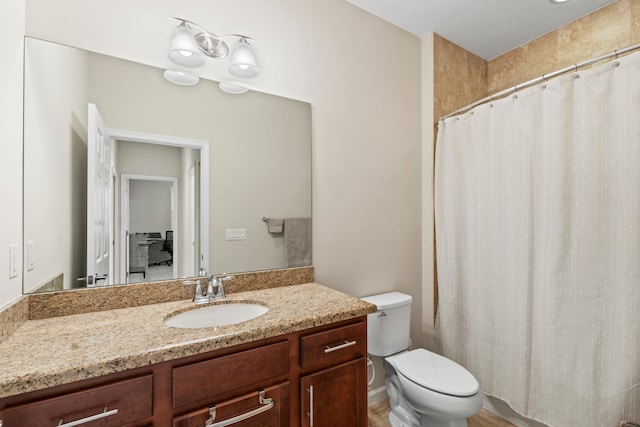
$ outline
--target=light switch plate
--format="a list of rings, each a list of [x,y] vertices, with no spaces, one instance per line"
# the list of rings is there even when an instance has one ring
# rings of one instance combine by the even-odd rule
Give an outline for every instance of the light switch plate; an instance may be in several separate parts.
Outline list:
[[[227,241],[234,240],[245,240],[246,238],[246,229],[242,228],[228,228],[230,229],[226,229],[226,239]]]
[[[14,278],[18,276],[18,244],[11,244],[9,247],[9,258],[10,256],[9,265],[9,277],[10,279]]]
[[[32,271],[35,267],[35,242],[33,241],[28,241],[27,244],[27,260],[26,258],[27,271]]]

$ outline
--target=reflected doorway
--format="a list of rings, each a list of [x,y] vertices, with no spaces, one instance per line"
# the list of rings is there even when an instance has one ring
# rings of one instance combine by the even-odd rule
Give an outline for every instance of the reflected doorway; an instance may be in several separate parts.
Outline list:
[[[180,254],[179,245],[174,245],[174,240],[179,239],[179,223],[177,202],[179,198],[178,179],[174,177],[151,176],[122,174],[121,207],[122,226],[125,231],[125,245],[122,246],[125,251],[121,259],[125,260],[125,283],[165,280],[177,277]]]

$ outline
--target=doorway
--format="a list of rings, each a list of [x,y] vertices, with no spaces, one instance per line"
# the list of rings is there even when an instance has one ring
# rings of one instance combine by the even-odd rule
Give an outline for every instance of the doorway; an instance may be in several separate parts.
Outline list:
[[[179,240],[180,234],[177,202],[179,198],[178,179],[174,177],[123,174],[121,192],[121,225],[124,232],[124,263],[125,283],[149,281],[167,280],[178,276],[178,267],[181,254],[179,249],[180,245],[174,245],[174,240]]]

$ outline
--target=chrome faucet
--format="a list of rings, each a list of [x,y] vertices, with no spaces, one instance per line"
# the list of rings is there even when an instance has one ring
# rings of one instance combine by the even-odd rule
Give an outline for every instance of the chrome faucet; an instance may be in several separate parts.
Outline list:
[[[207,295],[210,295],[212,299],[216,300],[225,298],[225,294],[223,282],[225,281],[232,280],[234,276],[216,277],[212,275],[210,278],[209,284],[207,292]]]
[[[207,291],[207,294],[204,294],[202,289],[201,280],[207,280],[208,275],[205,269],[201,268],[199,274],[202,279],[192,280],[184,280],[183,283],[185,285],[189,285],[196,284],[195,293],[193,300],[196,304],[209,302],[211,298],[211,293]]]
[[[203,292],[203,288],[201,283],[201,279],[193,280],[184,280],[183,285],[190,285],[195,284],[196,286],[193,301],[197,304],[206,303],[212,300],[219,300],[225,298],[225,294],[223,282],[233,279],[233,276],[216,277],[212,275],[208,277],[208,285],[205,293]],[[202,280],[206,280],[204,277]]]
[[[199,280],[184,280],[183,283],[185,285],[190,285],[194,284],[196,285],[194,298],[193,299],[194,302],[198,304],[201,303],[209,302],[210,298],[208,295],[203,294],[201,283],[201,280],[197,279]]]

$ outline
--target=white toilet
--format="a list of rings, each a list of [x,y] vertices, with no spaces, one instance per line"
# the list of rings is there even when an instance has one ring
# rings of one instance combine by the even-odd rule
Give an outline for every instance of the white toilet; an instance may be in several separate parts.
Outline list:
[[[412,300],[411,296],[397,292],[391,292],[367,297],[362,299],[377,306],[377,312],[368,315],[368,353],[374,356],[384,357],[386,388],[391,408],[389,422],[392,427],[464,427],[468,425],[466,419],[474,415],[481,409],[483,397],[476,379],[469,371],[449,359],[421,348],[409,351],[410,312]]]

